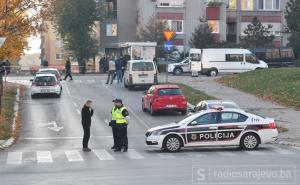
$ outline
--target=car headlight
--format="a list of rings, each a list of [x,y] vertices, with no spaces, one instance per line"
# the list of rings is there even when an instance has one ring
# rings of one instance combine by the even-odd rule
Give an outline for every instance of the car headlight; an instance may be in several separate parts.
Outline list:
[[[152,132],[151,136],[152,135],[159,135],[161,131],[159,130]]]

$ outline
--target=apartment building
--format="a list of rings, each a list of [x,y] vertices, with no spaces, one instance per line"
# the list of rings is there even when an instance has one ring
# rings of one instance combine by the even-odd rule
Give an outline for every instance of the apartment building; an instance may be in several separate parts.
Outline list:
[[[166,21],[170,28],[176,32],[176,37],[174,43],[180,51],[188,50],[191,36],[195,29],[199,24],[199,18],[206,18],[209,25],[211,27],[216,40],[220,42],[225,41],[240,43],[240,37],[244,35],[244,31],[254,16],[258,17],[261,22],[265,25],[272,24],[271,32],[275,35],[274,46],[283,46],[287,44],[286,34],[284,34],[284,11],[286,0],[216,0],[212,1],[206,0],[107,0],[107,19],[101,23],[101,36],[100,40],[102,49],[106,51],[112,51],[116,49],[118,43],[138,40],[137,35],[137,28],[147,24],[151,16],[155,15],[160,19]]]

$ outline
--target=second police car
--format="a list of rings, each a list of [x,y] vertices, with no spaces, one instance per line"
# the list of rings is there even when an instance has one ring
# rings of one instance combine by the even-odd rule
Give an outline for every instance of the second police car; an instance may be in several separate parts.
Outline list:
[[[179,151],[183,147],[210,146],[239,146],[243,149],[248,150],[253,150],[257,148],[259,144],[271,142],[276,140],[278,136],[278,131],[274,119],[266,118],[243,111],[245,110],[233,109],[226,109],[219,107],[215,109],[202,111],[186,118],[177,123],[172,123],[167,125],[155,127],[148,130],[146,134],[146,144],[149,146],[159,148],[171,152]]]

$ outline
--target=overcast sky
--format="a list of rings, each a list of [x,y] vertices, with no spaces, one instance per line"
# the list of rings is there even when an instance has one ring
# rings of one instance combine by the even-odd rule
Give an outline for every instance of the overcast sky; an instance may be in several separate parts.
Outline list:
[[[30,50],[25,50],[25,54],[31,54],[40,53],[41,51],[40,52],[40,47],[41,41],[39,36],[37,37],[30,37],[29,40],[29,44]]]

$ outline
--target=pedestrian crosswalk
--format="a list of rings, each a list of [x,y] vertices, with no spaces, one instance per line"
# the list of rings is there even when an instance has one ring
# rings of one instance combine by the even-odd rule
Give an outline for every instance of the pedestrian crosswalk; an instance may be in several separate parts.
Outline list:
[[[181,152],[175,153],[170,153],[162,152],[158,150],[129,149],[127,153],[120,152],[116,153],[111,150],[105,149],[93,149],[92,152],[86,153],[79,150],[68,150],[46,151],[42,150],[36,151],[18,151],[0,152],[0,165],[6,164],[7,165],[19,165],[31,163],[43,164],[47,164],[65,162],[80,163],[91,160],[102,161],[132,160],[177,160],[175,159],[191,160],[204,158],[231,157],[240,157],[238,156],[247,157],[267,157],[273,155],[283,156],[288,157],[296,157],[300,154],[299,150],[292,148],[269,147],[260,150],[250,151],[246,151],[233,149],[223,150],[203,150],[199,149],[195,150],[185,150]]]

